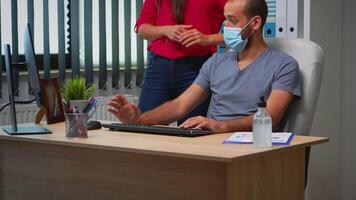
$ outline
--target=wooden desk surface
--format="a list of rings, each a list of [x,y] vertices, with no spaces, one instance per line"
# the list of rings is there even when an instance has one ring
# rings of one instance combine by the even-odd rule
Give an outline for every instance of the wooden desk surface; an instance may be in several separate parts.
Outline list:
[[[251,145],[242,144],[222,144],[224,140],[228,138],[232,133],[210,135],[192,138],[158,135],[109,131],[105,129],[88,131],[88,138],[84,139],[77,138],[73,139],[65,137],[65,128],[64,123],[47,126],[54,134],[19,136],[9,136],[0,129],[0,140],[9,140],[59,145],[98,149],[116,151],[154,155],[187,158],[225,162],[229,162],[249,156],[253,156],[271,152],[282,151],[289,148],[303,147],[321,143],[328,142],[329,138],[321,137],[302,136],[296,135],[289,146],[274,146],[271,148],[255,148]]]

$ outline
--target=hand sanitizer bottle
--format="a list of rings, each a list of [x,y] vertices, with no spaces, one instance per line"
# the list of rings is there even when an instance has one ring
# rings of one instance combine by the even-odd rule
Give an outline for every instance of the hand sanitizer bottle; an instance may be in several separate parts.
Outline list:
[[[254,114],[253,119],[253,145],[256,147],[271,147],[272,145],[272,121],[270,116],[267,111],[266,106],[266,102],[264,101],[264,97],[260,97],[261,102],[258,105],[258,109],[256,113]]]

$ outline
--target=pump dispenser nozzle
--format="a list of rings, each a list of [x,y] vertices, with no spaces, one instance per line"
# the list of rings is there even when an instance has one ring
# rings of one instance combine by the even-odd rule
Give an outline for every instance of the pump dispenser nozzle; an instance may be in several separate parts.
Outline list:
[[[264,99],[265,99],[264,96],[261,96],[260,98],[260,102],[258,103],[258,107],[266,107],[266,103]]]

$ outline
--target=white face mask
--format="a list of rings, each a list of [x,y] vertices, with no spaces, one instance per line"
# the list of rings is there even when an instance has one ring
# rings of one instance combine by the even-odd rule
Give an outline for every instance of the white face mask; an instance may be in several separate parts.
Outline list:
[[[224,34],[223,32],[225,44],[231,49],[235,51],[240,52],[244,49],[248,41],[248,39],[253,33],[252,31],[251,33],[247,38],[243,39],[241,33],[251,22],[254,19],[252,18],[245,26],[241,28],[237,27],[224,27]]]

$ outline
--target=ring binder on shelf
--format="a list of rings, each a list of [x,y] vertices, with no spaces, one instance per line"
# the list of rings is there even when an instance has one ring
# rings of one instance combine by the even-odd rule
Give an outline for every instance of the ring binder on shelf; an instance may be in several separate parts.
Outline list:
[[[268,8],[268,14],[264,28],[264,37],[268,38],[269,36],[269,38],[273,37],[272,38],[276,37],[276,0],[266,0],[266,1]]]
[[[286,0],[287,2],[287,11],[286,9],[287,15],[287,28],[286,32],[287,34],[287,38],[297,38],[298,36],[298,1],[296,0]]]
[[[276,37],[281,37],[285,38],[287,35],[286,31],[287,23],[287,0],[276,0]]]

